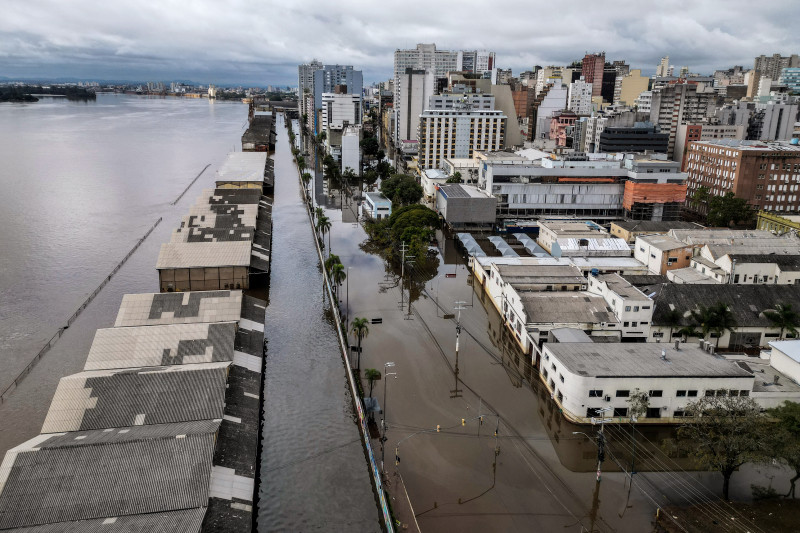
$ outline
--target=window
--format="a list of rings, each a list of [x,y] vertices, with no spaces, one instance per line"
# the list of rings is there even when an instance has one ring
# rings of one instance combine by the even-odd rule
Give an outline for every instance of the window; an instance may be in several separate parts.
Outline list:
[[[661,416],[661,408],[655,407],[653,408],[647,408],[646,413],[646,417],[649,418],[660,418]]]
[[[662,390],[650,390],[649,393],[649,397],[662,397]]]
[[[623,327],[629,327],[629,324],[631,324],[627,321],[623,323]]]
[[[649,310],[651,308],[648,304],[648,306],[642,306],[642,310]]]
[[[715,391],[713,390],[706,390],[705,392],[705,396],[707,397],[711,397],[715,396]]]
[[[601,390],[590,390],[589,393],[589,397],[602,397],[603,393],[603,391]]]
[[[664,333],[662,332],[654,332],[653,334],[653,338],[663,338]]]
[[[691,416],[690,413],[687,412],[682,410],[676,410],[675,412],[674,410],[673,416],[677,418]]]
[[[676,397],[685,397],[687,391],[685,390],[678,390],[676,393]]]
[[[554,372],[556,369],[556,367],[554,363],[551,363],[551,368]]]
[[[559,373],[559,378],[562,383],[564,383],[565,379],[564,381],[564,376],[560,374]]]
[[[634,312],[638,312],[639,310],[639,306],[634,306],[633,309]]]
[[[624,417],[628,415],[628,408],[614,408],[613,412],[613,416],[618,417]]]
[[[744,397],[748,397],[750,395],[750,391],[748,390],[740,390],[740,396]]]
[[[737,390],[730,390],[728,394],[733,397],[739,396],[739,391]]]
[[[631,327],[637,327],[638,323],[637,321],[633,321],[631,324]]]
[[[716,394],[717,396],[722,397],[727,396],[727,390],[725,389],[719,389]]]
[[[547,378],[549,374],[547,370],[548,369],[544,369],[542,370],[542,374],[545,378],[545,379]]]
[[[557,395],[557,397],[559,402],[563,402],[563,394],[560,390]]]
[[[616,393],[616,397],[622,397],[626,398],[629,397],[630,393],[630,391],[628,390],[617,390]]]
[[[687,392],[687,396],[690,397],[697,397],[698,393],[698,391],[696,390],[688,390]]]
[[[590,407],[588,408],[587,409],[587,418],[597,417],[601,416],[601,408],[596,408]]]
[[[625,310],[626,312],[630,312],[631,310],[631,306],[625,306]]]

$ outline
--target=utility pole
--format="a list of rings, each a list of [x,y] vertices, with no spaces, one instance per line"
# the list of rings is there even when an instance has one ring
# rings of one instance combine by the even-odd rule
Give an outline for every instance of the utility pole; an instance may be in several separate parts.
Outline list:
[[[388,362],[384,364],[384,373],[383,377],[384,383],[384,391],[383,414],[381,421],[382,430],[381,443],[381,469],[383,474],[385,474],[385,468],[384,464],[386,435],[387,426],[386,421],[387,407],[386,400],[386,393],[387,387],[386,383],[389,375],[397,376],[396,372],[387,373],[387,368],[391,368],[395,366],[395,362]]]
[[[455,353],[455,365],[454,369],[455,381],[455,386],[453,390],[451,390],[451,398],[457,398],[462,396],[461,393],[463,391],[458,388],[459,374],[459,367],[458,363],[459,359],[459,346],[461,326],[460,325],[460,320],[461,310],[466,309],[462,305],[466,302],[458,301],[455,304],[454,310],[458,311],[457,318]]]

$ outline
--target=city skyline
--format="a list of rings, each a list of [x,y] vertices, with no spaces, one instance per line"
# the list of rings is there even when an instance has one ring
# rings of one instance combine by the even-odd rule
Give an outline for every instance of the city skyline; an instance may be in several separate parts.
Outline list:
[[[691,72],[708,73],[738,65],[751,68],[755,55],[790,54],[800,49],[800,39],[784,21],[800,17],[800,4],[787,1],[753,8],[745,1],[703,3],[663,2],[642,14],[637,3],[623,0],[610,3],[574,2],[569,6],[541,6],[534,9],[517,1],[499,2],[486,12],[484,3],[459,4],[459,10],[414,1],[402,10],[387,10],[380,6],[356,1],[339,4],[333,14],[311,1],[299,6],[267,3],[259,13],[241,6],[203,2],[191,5],[123,3],[103,4],[88,0],[64,5],[46,0],[25,3],[14,0],[7,6],[0,24],[0,75],[10,78],[61,78],[135,80],[191,80],[201,83],[261,85],[296,85],[296,65],[316,57],[327,64],[351,64],[363,71],[366,84],[391,78],[394,50],[414,47],[418,43],[434,43],[441,49],[472,49],[496,51],[499,68],[510,68],[517,74],[536,65],[563,64],[582,58],[586,52],[605,51],[608,59],[622,59],[650,75],[664,54],[678,68],[687,65]]]

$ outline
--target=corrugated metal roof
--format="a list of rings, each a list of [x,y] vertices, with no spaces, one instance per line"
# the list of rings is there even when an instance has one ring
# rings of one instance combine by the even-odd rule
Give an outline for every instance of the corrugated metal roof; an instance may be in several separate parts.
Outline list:
[[[264,179],[264,175],[267,158],[267,152],[234,152],[228,154],[227,158],[218,170],[216,178],[217,182],[262,182]]]
[[[199,532],[206,512],[206,507],[165,512],[102,518],[70,522],[64,522],[6,530],[12,533],[162,533],[183,532],[190,533]]]
[[[162,243],[156,266],[157,269],[218,267],[233,266],[249,266],[251,241],[234,241],[228,242],[190,243],[177,242]]]
[[[91,370],[202,363],[222,361],[232,361],[236,322],[218,323],[178,324],[162,326],[146,326],[122,328],[110,328],[97,330],[94,340],[89,352],[84,369]]]
[[[238,321],[241,315],[242,301],[242,292],[238,290],[224,291],[199,291],[176,293],[164,293],[130,294],[124,295],[114,327],[210,322],[221,322]]]
[[[48,433],[205,420],[222,418],[224,413],[226,385],[229,362],[190,365],[113,370],[103,370],[83,372],[62,378],[59,383],[41,431]]]
[[[206,506],[218,420],[191,423],[171,424],[48,435],[35,438],[9,451],[0,467],[0,529],[79,520],[194,508]]]

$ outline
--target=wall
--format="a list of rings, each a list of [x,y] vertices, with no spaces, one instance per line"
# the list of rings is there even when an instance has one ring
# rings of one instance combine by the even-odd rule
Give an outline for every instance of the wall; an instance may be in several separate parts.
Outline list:
[[[249,278],[248,267],[238,266],[236,267],[213,267],[193,268],[159,269],[160,292],[173,292],[236,289],[249,289]]]

